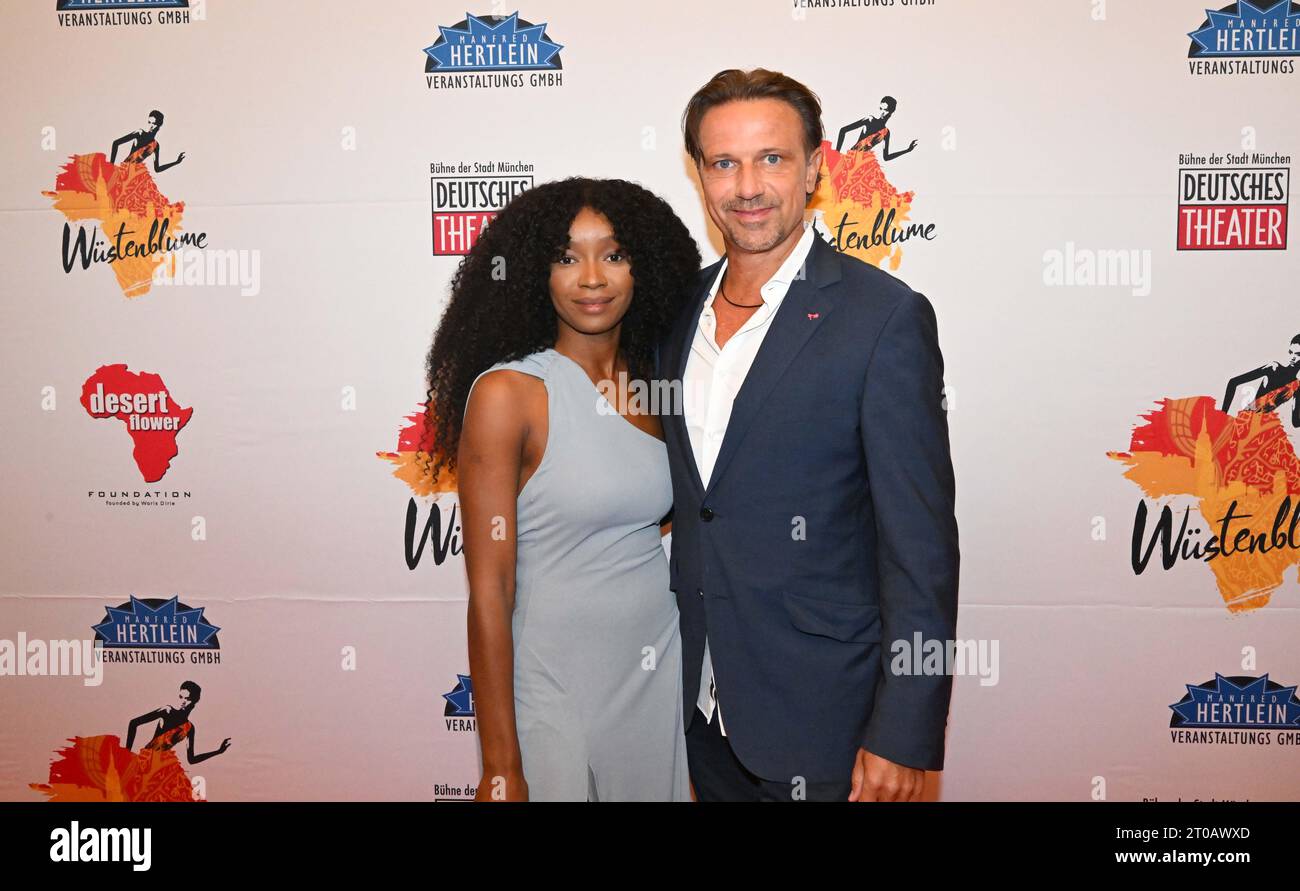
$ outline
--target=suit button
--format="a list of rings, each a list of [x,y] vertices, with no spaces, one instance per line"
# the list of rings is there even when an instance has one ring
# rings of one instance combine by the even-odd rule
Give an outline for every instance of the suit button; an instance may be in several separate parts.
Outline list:
[[[698,589],[698,593],[700,597],[703,597],[704,595],[704,591],[703,593],[702,589]]]
[[[714,515],[712,510],[706,506],[700,509],[700,518],[705,521],[711,521]]]

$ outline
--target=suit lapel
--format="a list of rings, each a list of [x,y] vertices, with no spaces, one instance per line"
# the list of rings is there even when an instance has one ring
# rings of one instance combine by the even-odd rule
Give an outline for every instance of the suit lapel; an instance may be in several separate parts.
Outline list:
[[[681,314],[685,324],[674,329],[672,339],[677,351],[668,357],[671,363],[664,376],[670,380],[683,381],[681,393],[684,398],[684,373],[699,320],[711,286],[723,262],[721,258],[701,272],[701,280],[695,292],[692,311]],[[683,455],[697,492],[702,493],[704,489],[684,421],[684,403],[675,402],[669,416],[668,425],[671,435],[675,437],[679,455]]]
[[[773,318],[734,402],[725,433],[705,496],[715,488],[776,384],[804,345],[820,326],[828,324],[827,320],[836,305],[834,292],[825,288],[840,278],[838,253],[835,248],[814,233],[813,242],[804,265],[804,275],[792,282]]]
[[[689,314],[683,314],[682,318],[687,320],[685,325],[674,330],[674,341],[677,347],[672,366],[669,370],[671,379],[681,379],[684,374],[691,347],[710,288],[724,260],[720,259],[700,272],[700,279],[693,300],[692,310]]]

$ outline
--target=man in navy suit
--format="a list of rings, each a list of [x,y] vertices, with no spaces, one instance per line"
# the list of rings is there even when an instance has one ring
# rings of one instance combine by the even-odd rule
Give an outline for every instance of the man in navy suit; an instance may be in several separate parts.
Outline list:
[[[819,177],[822,132],[820,104],[813,92],[784,74],[759,69],[722,71],[693,96],[682,119],[687,150],[695,162],[707,208],[725,243],[725,257],[701,272],[694,298],[658,351],[659,377],[680,382],[684,399],[663,417],[675,495],[670,570],[681,616],[688,754],[692,781],[699,800],[914,800],[921,795],[926,770],[942,770],[952,675],[913,671],[916,644],[944,646],[955,639],[959,557],[954,488],[935,313],[928,299],[877,267],[840,253],[803,221]]]

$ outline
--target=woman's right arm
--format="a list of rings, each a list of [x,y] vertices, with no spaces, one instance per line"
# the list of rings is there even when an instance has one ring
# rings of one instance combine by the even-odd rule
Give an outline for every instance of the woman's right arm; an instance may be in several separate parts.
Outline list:
[[[483,754],[483,774],[475,800],[527,800],[527,791],[517,734],[514,710],[512,617],[515,593],[517,491],[524,448],[528,432],[518,372],[502,370],[482,375],[472,389],[462,428],[457,460],[457,483],[462,520],[463,548],[469,587],[467,622],[470,673],[472,679],[477,729]]]

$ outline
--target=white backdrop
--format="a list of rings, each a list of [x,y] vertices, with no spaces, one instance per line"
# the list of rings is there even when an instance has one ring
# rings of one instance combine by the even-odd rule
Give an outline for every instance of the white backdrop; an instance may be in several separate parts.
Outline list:
[[[16,0],[3,5],[4,144],[0,228],[6,251],[0,388],[7,473],[0,639],[89,640],[110,606],[175,597],[218,628],[219,649],[177,649],[184,662],[107,663],[98,686],[67,676],[0,675],[0,798],[39,801],[53,753],[71,737],[125,733],[129,719],[173,700],[185,679],[204,688],[193,715],[199,752],[231,739],[229,751],[188,770],[211,799],[461,799],[479,778],[472,717],[456,709],[458,676],[467,674],[461,557],[406,559],[406,513],[455,529],[454,494],[435,501],[399,477],[413,457],[399,438],[424,399],[423,360],[459,257],[433,254],[433,201],[431,165],[521,164],[536,183],[573,174],[634,179],[672,202],[712,262],[718,252],[679,133],[683,103],[719,68],[769,66],[803,80],[822,97],[828,138],[893,96],[892,149],[917,148],[880,166],[934,238],[909,240],[885,265],[935,304],[946,366],[962,551],[960,638],[997,646],[997,676],[956,678],[945,767],[928,794],[945,799],[1300,798],[1300,730],[1271,729],[1268,743],[1175,741],[1170,706],[1216,674],[1300,683],[1296,555],[1265,605],[1229,611],[1210,566],[1188,560],[1134,574],[1129,555],[1137,503],[1198,511],[1192,493],[1157,499],[1124,475],[1132,431],[1161,399],[1221,395],[1229,377],[1285,356],[1299,328],[1295,250],[1177,250],[1179,171],[1218,154],[1282,155],[1253,165],[1289,171],[1300,142],[1294,72],[1194,73],[1187,49],[1206,16],[1200,0],[949,0],[797,6],[789,0],[718,0],[665,5],[532,0],[517,13],[562,47],[559,85],[427,85],[424,49],[467,16],[463,5],[429,0],[191,1],[188,22],[71,22],[52,0]],[[183,162],[151,177],[169,203],[183,202],[180,230],[207,235],[202,251],[243,265],[243,282],[202,279],[126,297],[106,262],[63,271],[63,230],[95,227],[56,208],[56,177],[73,156],[102,152],[158,109],[160,157]],[[193,411],[161,480],[145,482],[122,420],[92,417],[78,400],[100,367],[116,365],[159,376],[173,401]],[[1089,251],[1124,251],[1134,265],[1088,280]],[[1290,446],[1300,441],[1288,405],[1275,414]],[[469,8],[471,14],[509,16],[516,7]],[[143,491],[181,494],[140,503]]]

